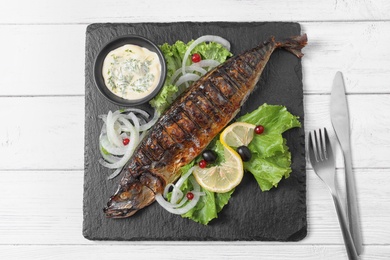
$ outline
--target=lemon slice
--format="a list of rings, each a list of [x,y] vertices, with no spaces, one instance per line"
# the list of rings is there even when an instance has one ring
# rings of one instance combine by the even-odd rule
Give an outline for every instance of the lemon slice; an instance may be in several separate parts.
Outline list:
[[[205,189],[213,192],[222,193],[227,192],[231,190],[235,187],[241,182],[244,172],[243,167],[243,163],[238,153],[231,148],[224,145],[224,153],[225,161],[220,165],[208,168],[201,168],[197,166],[196,167],[193,172],[193,174],[198,183]]]
[[[256,126],[252,124],[241,122],[236,122],[225,128],[225,129],[221,134],[220,139],[221,143],[225,146],[230,146],[235,147],[246,146],[252,141],[254,134],[254,130]]]
[[[220,135],[220,141],[224,148],[224,155],[225,161],[217,166],[206,168],[201,168],[197,166],[194,170],[193,174],[199,184],[205,189],[213,192],[222,193],[227,192],[233,189],[241,182],[244,173],[243,162],[239,154],[229,146],[238,147],[243,145],[247,146],[252,141],[254,134],[254,129],[256,126],[252,124],[241,122],[236,122],[227,127]]]

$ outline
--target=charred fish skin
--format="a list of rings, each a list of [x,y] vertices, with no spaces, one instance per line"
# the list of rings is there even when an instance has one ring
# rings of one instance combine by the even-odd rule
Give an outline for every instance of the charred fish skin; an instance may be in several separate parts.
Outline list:
[[[254,48],[231,58],[224,63],[210,71],[200,79],[192,84],[164,113],[141,142],[121,174],[122,178],[115,193],[110,198],[104,211],[108,218],[123,218],[130,217],[138,211],[154,202],[156,193],[162,193],[166,184],[173,182],[180,176],[180,168],[189,163],[199,155],[222,129],[234,118],[255,87],[272,53],[278,48],[282,48],[290,52],[299,58],[303,56],[301,49],[307,44],[307,36],[304,34],[300,36],[295,36],[282,41],[276,41],[273,37]]]

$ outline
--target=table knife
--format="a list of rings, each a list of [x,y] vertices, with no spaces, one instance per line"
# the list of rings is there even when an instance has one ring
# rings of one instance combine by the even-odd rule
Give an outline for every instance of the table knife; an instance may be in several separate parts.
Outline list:
[[[330,109],[331,121],[342,150],[344,158],[346,183],[347,205],[347,218],[350,230],[358,256],[362,253],[363,249],[361,229],[360,229],[356,190],[354,175],[352,169],[352,162],[350,140],[350,129],[349,114],[347,102],[343,77],[342,72],[337,72],[334,79],[331,95]]]

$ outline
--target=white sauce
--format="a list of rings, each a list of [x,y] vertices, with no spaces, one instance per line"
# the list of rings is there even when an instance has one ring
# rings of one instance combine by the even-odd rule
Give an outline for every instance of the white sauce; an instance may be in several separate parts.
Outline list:
[[[111,51],[106,57],[103,64],[102,74],[107,88],[113,93],[118,96],[128,100],[136,100],[141,99],[150,94],[156,87],[159,82],[161,73],[161,65],[157,54],[147,49],[136,45],[127,44],[123,46]]]

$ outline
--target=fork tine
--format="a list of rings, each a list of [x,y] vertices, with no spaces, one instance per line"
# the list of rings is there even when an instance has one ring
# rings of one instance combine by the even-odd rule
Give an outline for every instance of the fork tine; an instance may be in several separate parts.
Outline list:
[[[327,158],[327,154],[326,150],[327,150],[325,139],[325,134],[326,130],[325,127],[323,132],[322,129],[319,129],[319,141],[321,144],[321,148],[320,148],[321,150],[322,160],[326,160]]]
[[[309,144],[308,148],[309,152],[309,157],[312,164],[314,164],[317,160],[316,154],[315,152],[314,145],[312,137],[312,132],[309,132],[309,138],[308,142]]]
[[[315,130],[313,131],[314,133],[315,144],[317,156],[317,160],[320,161],[324,160],[323,159],[322,154],[321,135],[321,132],[320,129],[318,130],[319,134],[317,136],[317,131]]]
[[[329,136],[327,131],[325,127],[324,129],[324,133],[325,145],[325,150],[328,161],[329,159],[333,159],[333,153],[332,148],[330,142]]]

